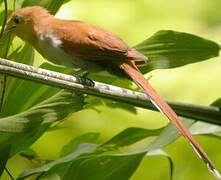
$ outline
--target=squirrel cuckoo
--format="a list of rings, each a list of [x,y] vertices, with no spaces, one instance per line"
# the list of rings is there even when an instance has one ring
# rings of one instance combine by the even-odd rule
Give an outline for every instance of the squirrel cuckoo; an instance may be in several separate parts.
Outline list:
[[[137,67],[145,65],[147,62],[147,57],[146,57],[134,49],[130,47],[115,35],[97,26],[94,26],[81,21],[65,20],[56,19],[43,8],[38,6],[33,6],[31,7],[26,7],[15,11],[10,17],[7,23],[7,30],[8,30],[14,33],[19,37],[30,44],[45,58],[51,62],[71,68],[79,68],[90,73],[97,73],[105,71],[122,78],[130,79],[147,95],[158,110],[167,116],[169,120],[173,123],[181,134],[187,139],[199,156],[205,163],[214,176],[221,179],[221,177],[209,158],[173,110],[169,106],[155,91],[141,73]]]

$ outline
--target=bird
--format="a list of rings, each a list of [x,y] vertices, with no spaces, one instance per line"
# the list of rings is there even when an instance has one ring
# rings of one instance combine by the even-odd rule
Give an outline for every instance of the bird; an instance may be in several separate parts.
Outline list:
[[[17,10],[12,13],[7,22],[7,26],[6,30],[13,33],[26,42],[30,44],[46,59],[53,63],[93,74],[106,73],[117,77],[131,80],[147,95],[154,106],[170,120],[181,134],[185,137],[201,159],[205,162],[208,168],[217,179],[221,179],[221,177],[219,173],[208,156],[185,126],[177,115],[172,109],[157,93],[139,70],[138,67],[145,66],[148,62],[148,58],[128,45],[116,35],[100,27],[76,20],[67,20],[57,19],[41,6],[29,6]]]

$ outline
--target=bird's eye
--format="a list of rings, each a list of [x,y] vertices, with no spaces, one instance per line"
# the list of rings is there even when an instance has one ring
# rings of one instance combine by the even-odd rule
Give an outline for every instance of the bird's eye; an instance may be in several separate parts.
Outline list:
[[[17,16],[12,20],[17,24],[19,24],[21,20],[21,17]]]

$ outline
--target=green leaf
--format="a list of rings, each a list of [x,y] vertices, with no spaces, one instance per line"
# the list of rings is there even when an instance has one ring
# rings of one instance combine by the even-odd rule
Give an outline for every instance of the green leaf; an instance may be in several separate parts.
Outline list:
[[[125,103],[121,103],[109,100],[104,100],[105,104],[109,107],[113,109],[114,108],[119,108],[132,113],[135,114],[137,113],[137,109],[132,105],[127,104]]]
[[[175,126],[171,123],[168,124],[160,134],[153,142],[146,146],[140,149],[143,151],[149,151],[159,149],[164,147],[170,144],[180,137],[181,136],[179,132],[177,130]],[[183,118],[182,122],[183,122],[186,127],[189,128],[195,123],[195,121]]]
[[[25,64],[29,65],[33,65],[34,59],[34,49],[29,44],[25,43],[24,44],[17,48],[18,49],[13,50],[13,51],[8,57],[10,60]]]
[[[219,111],[221,111],[221,98],[219,98],[211,104],[211,106],[215,106],[219,108]]]
[[[5,11],[4,10],[0,12],[0,26],[2,26],[4,21],[5,15]],[[11,14],[13,11],[12,10],[8,10],[8,14]]]
[[[97,145],[93,144],[80,144],[73,152],[66,156],[50,163],[43,166],[43,167],[32,169],[26,170],[19,176],[18,180],[21,180],[29,176],[38,173],[47,172],[49,173],[44,176],[48,176],[48,174],[54,174],[58,169],[63,171],[66,168],[70,161],[74,160],[77,157],[85,153],[88,153],[95,149]]]
[[[107,99],[103,99],[99,97],[89,96],[86,99],[87,102],[89,102],[87,106],[87,108],[93,109],[94,110],[98,112],[100,112],[97,107],[99,105],[104,104],[109,107],[112,108],[116,108],[124,110],[132,113],[135,114],[137,113],[137,108],[132,105],[124,103],[117,102]],[[132,85],[131,81],[123,79],[120,79],[116,77],[112,76],[90,75],[89,73],[89,78],[93,80],[94,81],[96,81],[113,85],[119,86],[123,88],[127,88],[130,89],[131,83]]]
[[[5,100],[3,105],[3,109],[1,113],[0,117],[6,117],[4,116],[15,114],[17,109],[26,103],[23,102],[25,102],[23,98],[25,97],[24,94],[28,91],[30,86],[26,89],[23,89],[22,93],[21,94],[17,94],[18,91],[17,90],[21,88],[24,81],[25,80],[20,80],[16,78],[12,77],[7,77],[7,81],[5,97],[4,98]],[[27,44],[23,44],[25,45],[19,47],[15,50],[9,55],[9,59],[26,64],[33,65],[34,55],[34,51],[32,47]],[[20,97],[20,100],[15,100],[14,97]],[[15,106],[15,108],[12,107]]]
[[[19,152],[24,150],[25,149],[29,147],[44,134],[46,130],[50,127],[50,123],[46,123],[48,124],[42,124],[41,126],[39,125],[31,131],[17,134],[1,133],[0,136],[1,139],[0,144],[9,144],[12,146],[9,157],[10,156],[11,157],[15,155]],[[1,146],[0,148],[1,150]]]
[[[11,44],[13,39],[14,39],[15,35],[11,34],[10,35],[4,36],[0,39],[0,56],[1,58],[5,58],[7,57],[7,53]]]
[[[153,36],[134,47],[134,48],[142,53],[147,56],[149,60],[146,66],[140,68],[143,73],[145,73],[155,69],[161,69],[178,67],[180,66],[205,60],[219,55],[219,49],[220,49],[218,44],[212,41],[191,34],[169,30],[161,30],[154,34]]]
[[[74,180],[83,179],[81,180],[111,179],[129,179],[136,169],[145,155],[147,151],[151,151],[148,155],[162,155],[167,157],[169,161],[170,165],[170,169],[171,177],[172,179],[173,168],[173,164],[171,158],[165,153],[159,149],[169,144],[178,138],[180,136],[173,124],[169,124],[167,127],[153,130],[146,129],[140,128],[129,128],[120,133],[112,138],[89,153],[89,152],[78,157],[71,158],[71,161],[63,161],[65,157],[69,157],[70,154],[62,158],[40,168],[35,169],[27,170],[20,177],[23,178],[36,173],[42,173],[39,177],[46,177],[54,173],[58,173],[62,179],[69,180],[69,179]],[[145,138],[159,135],[153,142],[147,145],[140,147],[128,152],[119,153],[118,148],[131,145]],[[193,123],[193,121],[183,120],[187,127],[190,127]],[[82,137],[80,136],[79,140],[72,140],[74,145],[76,141],[80,142]]]
[[[10,147],[11,149],[10,145],[3,145],[0,150],[0,178],[5,168],[7,162],[9,158]]]
[[[12,145],[10,155],[11,156],[24,149],[28,147],[38,139],[49,127],[52,122],[63,120],[67,116],[71,113],[76,112],[82,109],[84,105],[84,97],[80,95],[76,95],[70,92],[66,91],[60,91],[60,92],[48,99],[26,111],[22,113],[0,119],[0,132],[7,132],[6,134],[4,133],[0,136],[0,144],[8,144]]]
[[[21,81],[15,78],[9,78],[12,79],[8,81],[7,86],[6,92],[5,101],[3,108],[3,110],[0,115],[0,117],[4,117],[13,115],[24,111],[39,103],[55,94],[60,91],[60,89],[49,86],[37,84],[38,83],[27,81],[21,80]],[[40,67],[41,68],[59,72],[66,73],[70,74],[70,73],[74,71],[69,69],[54,66],[47,63],[43,63]]]
[[[0,40],[0,57],[3,58],[7,58],[8,52],[9,54],[10,47],[15,36],[14,34],[8,33],[8,34],[4,32],[3,35],[3,36]],[[3,7],[3,9],[0,13],[0,26],[2,26],[5,18],[5,10]],[[13,8],[13,1],[8,1],[8,17],[10,16],[13,11],[12,6]],[[17,2],[16,3],[17,5]]]
[[[98,133],[86,133],[88,134],[84,134],[74,138],[67,144],[63,147],[60,153],[60,156],[63,157],[74,151],[77,147],[78,146],[83,143],[95,143],[97,140],[100,134]]]
[[[58,174],[52,174],[46,177],[41,178],[41,177],[37,179],[40,180],[61,180]]]
[[[80,162],[74,161],[64,177],[64,179],[71,179],[71,176],[74,180],[80,179],[84,180],[85,179],[91,180],[100,179],[127,179],[131,176],[138,166],[142,159],[146,153],[146,151],[136,151],[136,150],[126,153],[117,154],[111,155],[103,155],[102,153],[108,153],[108,151],[113,153],[113,149],[107,147],[113,147],[116,149],[123,146],[127,146],[135,143],[143,139],[151,136],[155,136],[160,134],[163,132],[167,133],[170,129],[164,128],[168,131],[163,130],[163,128],[158,129],[154,130],[150,130],[141,128],[128,128],[114,137],[113,138],[97,148],[98,149],[94,152],[95,156],[90,157],[86,158]],[[171,159],[167,156],[169,160],[171,177],[172,177],[173,165]],[[158,153],[158,155],[162,155],[162,152]],[[106,149],[106,151],[102,151],[102,149]],[[92,172],[94,174],[92,177]],[[157,153],[154,154],[157,155]]]
[[[111,147],[109,146],[116,147],[121,147],[130,145],[145,138],[152,136],[156,136],[160,134],[163,130],[165,128],[156,129],[150,130],[152,129],[136,128],[127,128],[127,129],[121,132],[117,135],[112,138],[108,141],[104,143],[101,147],[107,147],[105,146]]]
[[[24,157],[30,160],[38,158],[38,157],[37,153],[33,150],[29,148],[27,149],[26,149],[20,153],[19,154],[19,155]]]
[[[73,159],[74,161],[69,163],[62,166],[64,168],[59,167],[53,167],[53,170],[48,171],[43,174],[43,176],[46,176],[62,170],[63,173],[59,173],[64,177],[63,179],[69,178],[72,176],[74,180],[75,175],[77,179],[84,179],[89,172],[81,173],[81,172],[86,170],[86,169],[96,168],[97,176],[93,178],[101,179],[108,174],[109,178],[112,178],[116,176],[123,176],[128,178],[134,171],[137,167],[142,158],[147,152],[136,153],[128,155],[125,154],[107,155],[102,154],[105,152],[105,154],[109,152],[113,153],[113,149],[109,148],[111,146],[117,147],[127,146],[132,144],[147,137],[158,135],[163,129],[150,130],[141,128],[128,128],[105,143],[101,145],[95,150],[91,153],[85,155],[79,159]],[[79,143],[85,140],[95,140],[97,135],[95,134],[91,136],[93,137],[87,136],[91,134],[87,134],[77,137],[76,139],[72,140],[70,144],[68,144],[68,148],[71,147],[71,149],[75,148],[75,143]],[[114,166],[115,172],[112,173],[112,167],[110,170],[110,166]],[[104,171],[104,173],[98,173],[101,169],[101,167]],[[89,179],[92,178],[90,174],[86,177]],[[123,166],[116,166],[123,163]],[[71,176],[69,177],[68,173],[71,173]],[[65,172],[63,169],[67,168]],[[29,170],[25,171],[28,172]],[[66,173],[66,175],[63,174]]]
[[[63,179],[68,180],[80,180],[78,179],[85,180],[114,180],[112,179],[121,180],[128,180],[130,177],[134,172],[138,166],[144,155],[144,153],[139,153],[141,154],[136,154],[125,156],[117,156],[111,155],[99,156],[95,158],[91,158],[80,163],[76,163],[76,161],[73,162],[64,176]]]
[[[216,133],[221,133],[221,127],[217,125],[213,125],[209,123],[200,122],[196,122],[190,129],[191,133],[194,135],[208,135],[215,134],[216,137]]]
[[[61,91],[54,96],[46,100],[39,104],[24,112],[17,114],[16,115],[3,118],[0,119],[0,131],[3,132],[9,132],[18,133],[30,131],[33,128],[37,126],[37,124],[53,122],[56,121],[61,120],[69,114],[78,111],[82,109],[84,104],[83,100],[83,96],[75,95],[70,92],[66,91]]]
[[[146,156],[163,156],[167,157],[169,163],[170,169],[170,180],[172,180],[173,174],[173,168],[174,170],[173,162],[171,158],[167,153],[160,149],[158,149],[151,151],[147,152]]]
[[[63,4],[68,2],[71,0],[61,0],[57,1],[53,0],[24,0],[23,4],[22,2],[22,7],[31,6],[41,6],[47,9],[51,14],[55,15],[62,5]]]
[[[12,39],[13,39],[12,37],[14,36],[6,36],[4,32],[3,31],[3,35],[0,39],[0,57],[2,58],[6,58],[8,49],[9,49],[9,45]],[[1,32],[2,28],[5,18],[5,10],[4,7],[0,13],[0,26],[1,26],[0,30]],[[9,15],[12,11],[13,10],[8,9]],[[0,3],[3,2],[2,0]]]

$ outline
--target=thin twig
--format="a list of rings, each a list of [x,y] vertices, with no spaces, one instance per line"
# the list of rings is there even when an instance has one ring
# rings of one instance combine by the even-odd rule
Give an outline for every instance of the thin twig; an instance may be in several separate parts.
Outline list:
[[[6,89],[7,77],[6,75],[3,75],[3,79],[2,84],[3,84],[2,89],[1,99],[0,104],[0,112],[2,112],[3,105],[5,94]]]
[[[0,36],[0,40],[2,38],[4,31],[7,21],[8,13],[8,9],[7,0],[4,0],[5,8],[5,15],[3,24],[1,29]]]
[[[11,180],[15,180],[11,173],[9,171],[5,166],[4,168],[6,172],[9,176]]]
[[[69,75],[64,74],[43,69],[15,62],[0,58],[0,73],[16,77],[22,79],[28,80],[64,89],[77,90],[83,93],[104,98],[114,100],[118,102],[121,102],[148,109],[156,110],[152,104],[149,99],[145,94],[114,86],[102,83],[96,82],[94,87],[90,87],[82,85],[77,78]],[[166,102],[175,110],[178,115],[189,118],[221,125],[221,113],[218,107],[206,106],[202,106],[190,104],[182,103],[171,101]]]
[[[0,34],[0,40],[3,36],[3,35],[7,21],[8,15],[8,7],[7,0],[4,0],[5,10],[5,15],[3,23]],[[3,82],[3,88],[1,97],[0,108],[0,113],[2,110],[4,99],[5,91],[6,87],[6,83],[7,79],[6,75],[4,75]],[[4,167],[4,168],[7,174],[9,175],[10,179],[14,180],[13,176],[11,174],[5,166]],[[7,52],[5,57],[6,58],[7,56]],[[8,53],[8,48],[7,51]]]
[[[4,0],[5,10],[5,15],[4,20],[0,34],[0,40],[3,36],[4,30],[7,22],[8,14],[8,7],[7,0]],[[5,93],[6,87],[7,76],[5,75],[4,74],[2,85],[3,83],[3,88],[1,96],[0,108],[0,112],[2,111],[4,100]],[[9,40],[6,51],[4,57],[5,58],[7,58],[7,56],[9,49],[9,45],[11,40],[11,36],[10,34]],[[14,2],[15,4],[15,1]]]

